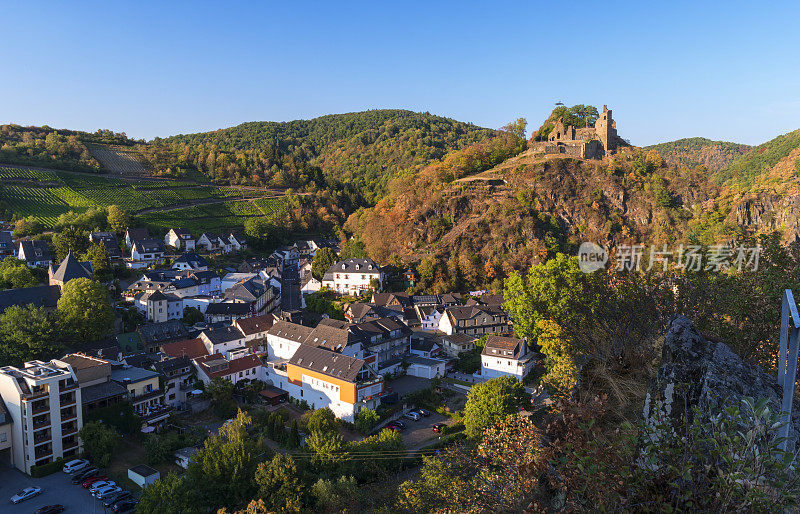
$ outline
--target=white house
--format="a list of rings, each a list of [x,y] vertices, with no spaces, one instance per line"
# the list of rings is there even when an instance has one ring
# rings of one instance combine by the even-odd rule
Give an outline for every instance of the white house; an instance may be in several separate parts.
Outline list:
[[[174,260],[172,267],[174,269],[200,271],[208,271],[208,263],[205,258],[202,257],[193,251],[188,251]]]
[[[246,241],[242,235],[234,233],[230,233],[227,237],[227,239],[233,251],[240,251],[246,249],[247,245]]]
[[[161,262],[164,257],[165,249],[163,244],[160,240],[154,239],[143,239],[141,240],[134,240],[131,247],[131,259],[133,262],[148,263],[154,263]]]
[[[439,322],[444,311],[444,307],[437,305],[423,305],[425,306],[415,305],[414,308],[421,325],[422,330],[431,331],[436,331],[439,327]]]
[[[490,335],[481,354],[481,365],[480,376],[485,379],[491,379],[506,375],[513,376],[521,380],[529,373],[534,364],[534,356],[524,340],[515,338]]]
[[[213,252],[218,251],[222,253],[230,253],[232,246],[228,238],[224,238],[216,234],[208,232],[203,232],[197,241],[197,245],[203,247],[209,252]]]
[[[322,281],[322,286],[327,287],[340,294],[359,294],[372,287],[371,283],[374,279],[378,281],[378,290],[381,290],[384,280],[384,275],[379,264],[370,259],[351,258],[346,260],[338,262],[329,268],[325,274]]]
[[[165,245],[172,247],[179,250],[190,251],[195,249],[196,244],[196,240],[188,230],[181,228],[172,228],[165,236],[164,241]]]

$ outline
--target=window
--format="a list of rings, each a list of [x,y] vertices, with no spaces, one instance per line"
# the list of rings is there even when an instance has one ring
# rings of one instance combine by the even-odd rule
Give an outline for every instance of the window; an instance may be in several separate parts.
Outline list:
[[[7,440],[7,434],[5,433],[0,433],[0,442],[6,442]]]

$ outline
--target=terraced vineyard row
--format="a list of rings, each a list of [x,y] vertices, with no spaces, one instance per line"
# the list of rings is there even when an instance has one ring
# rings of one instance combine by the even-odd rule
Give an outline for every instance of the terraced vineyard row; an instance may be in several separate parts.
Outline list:
[[[248,201],[233,201],[217,204],[199,205],[162,212],[154,212],[141,215],[140,218],[145,224],[165,230],[175,226],[180,226],[198,234],[204,231],[217,231],[223,229],[229,229],[242,226],[247,218],[261,216],[265,214],[262,209],[258,208]],[[276,204],[274,213],[282,212]],[[278,204],[283,200],[274,199]]]
[[[210,185],[197,185],[190,182],[174,181],[161,181],[131,182],[112,177],[86,175],[66,172],[0,166],[0,197],[17,217],[33,216],[41,221],[45,227],[53,227],[59,215],[72,211],[83,212],[90,208],[116,205],[131,212],[172,207],[210,199],[231,200],[221,203],[189,206],[163,212],[151,212],[141,216],[148,222],[152,221],[155,226],[189,226],[185,221],[201,220],[208,230],[241,226],[247,217],[267,215],[272,216],[284,212],[285,207],[281,198],[257,198],[252,201],[237,201],[233,199],[257,197],[264,194],[260,191]]]

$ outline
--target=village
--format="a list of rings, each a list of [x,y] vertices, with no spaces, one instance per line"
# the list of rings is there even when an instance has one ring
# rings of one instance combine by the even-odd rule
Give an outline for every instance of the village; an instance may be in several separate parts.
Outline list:
[[[119,283],[120,292],[108,281],[118,316],[114,333],[47,362],[35,361],[0,368],[0,392],[4,414],[0,428],[0,457],[27,474],[80,457],[84,450],[78,431],[99,413],[130,405],[139,433],[158,433],[215,419],[212,394],[223,380],[231,385],[237,403],[255,403],[268,410],[282,409],[299,418],[304,412],[327,408],[345,424],[362,426],[368,435],[383,428],[398,431],[409,445],[420,447],[438,441],[440,429],[450,423],[447,410],[435,414],[405,399],[435,384],[463,400],[472,385],[505,375],[524,380],[536,362],[534,351],[522,340],[514,338],[502,296],[481,291],[412,295],[403,291],[388,291],[388,283],[406,285],[415,279],[411,270],[392,271],[369,258],[347,258],[331,264],[320,280],[311,274],[315,255],[322,247],[336,255],[341,250],[339,241],[309,239],[281,246],[268,255],[254,255],[241,235],[192,234],[181,228],[172,229],[162,238],[152,237],[147,229],[128,228],[120,241],[114,232],[91,232],[88,238],[104,246],[111,261],[132,271],[131,281]],[[94,279],[92,263],[80,261],[71,251],[57,263],[45,241],[23,240],[14,243],[11,231],[0,232],[9,258],[17,258],[30,268],[46,268],[49,285],[0,291],[0,309],[32,304],[54,310],[64,286],[75,279]],[[307,310],[306,299],[321,294],[342,300],[344,320]],[[174,462],[185,468],[195,448],[176,449]],[[238,265],[213,270],[208,261],[221,256]],[[134,313],[135,326],[122,322],[122,313]]]

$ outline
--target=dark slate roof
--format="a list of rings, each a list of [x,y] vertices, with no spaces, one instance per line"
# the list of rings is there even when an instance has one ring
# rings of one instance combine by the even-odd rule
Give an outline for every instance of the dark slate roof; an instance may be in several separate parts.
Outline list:
[[[53,273],[53,279],[65,283],[70,280],[80,278],[85,278],[92,279],[92,267],[90,262],[79,262],[71,250]]]
[[[328,272],[339,273],[337,272],[350,273],[379,273],[380,267],[376,262],[371,259],[364,259],[350,258],[336,263],[329,268]]]
[[[238,316],[243,316],[250,312],[250,304],[240,302],[236,303],[230,302],[222,302],[218,303],[213,303],[208,306],[205,315],[213,315]]]
[[[335,378],[350,382],[355,382],[359,372],[361,371],[365,364],[364,360],[351,357],[333,352],[329,350],[307,345],[301,345],[289,361],[290,364],[307,369]]]
[[[0,313],[13,305],[25,306],[29,304],[40,307],[55,308],[59,299],[61,294],[59,285],[50,285],[46,286],[39,286],[27,288],[13,289],[0,291]]]
[[[186,252],[176,259],[173,264],[183,263],[187,263],[193,268],[208,267],[208,263],[205,258],[199,255],[195,252]]]
[[[183,356],[170,358],[157,362],[153,362],[153,368],[158,372],[166,376],[169,376],[173,373],[188,368],[191,372],[191,362],[188,356]]]
[[[373,307],[371,305],[360,302],[355,302],[350,304],[348,308],[350,312],[351,317],[357,319],[361,319],[372,311],[373,311]]]
[[[81,399],[83,404],[91,403],[100,400],[120,396],[124,396],[128,394],[126,387],[110,379],[109,381],[85,387],[81,387]]]
[[[184,324],[179,320],[171,320],[164,322],[143,324],[137,330],[141,337],[145,345],[151,344],[156,342],[167,341],[171,339],[182,339],[188,337],[188,331]]]
[[[245,335],[249,335],[268,331],[273,325],[276,319],[270,314],[257,316],[237,320],[236,324]]]
[[[256,277],[252,278],[236,284],[229,289],[225,294],[226,299],[249,301],[255,301],[261,297],[267,292],[269,288],[264,280]]]
[[[282,320],[275,322],[268,332],[268,334],[299,342],[305,341],[309,335],[313,332],[312,328]]]
[[[0,230],[0,251],[10,252],[14,250],[14,246],[13,237],[11,231],[5,230]]]
[[[128,228],[126,232],[126,236],[132,240],[136,240],[149,239],[150,237],[149,230],[146,228]]]
[[[50,251],[45,241],[39,240],[27,240],[25,241],[19,241],[18,243],[23,251],[28,262],[43,261],[48,261],[52,260]]]
[[[96,244],[103,244],[109,257],[121,257],[121,252],[118,239],[115,233],[111,232],[91,232],[89,236],[90,241]]]
[[[193,239],[192,235],[191,234],[187,229],[181,228],[176,228],[171,230],[181,239],[184,240],[189,240]]]
[[[228,326],[210,328],[202,331],[201,334],[203,334],[214,344],[222,344],[231,341],[243,338],[244,336],[242,332],[236,327],[232,325],[226,325]]]
[[[153,253],[164,252],[165,250],[164,246],[162,241],[157,239],[141,239],[133,241],[133,246],[137,252],[142,253]]]
[[[486,345],[481,353],[487,356],[500,356],[508,358],[518,359],[520,355],[525,353],[525,341],[516,338],[491,335],[487,337]]]

